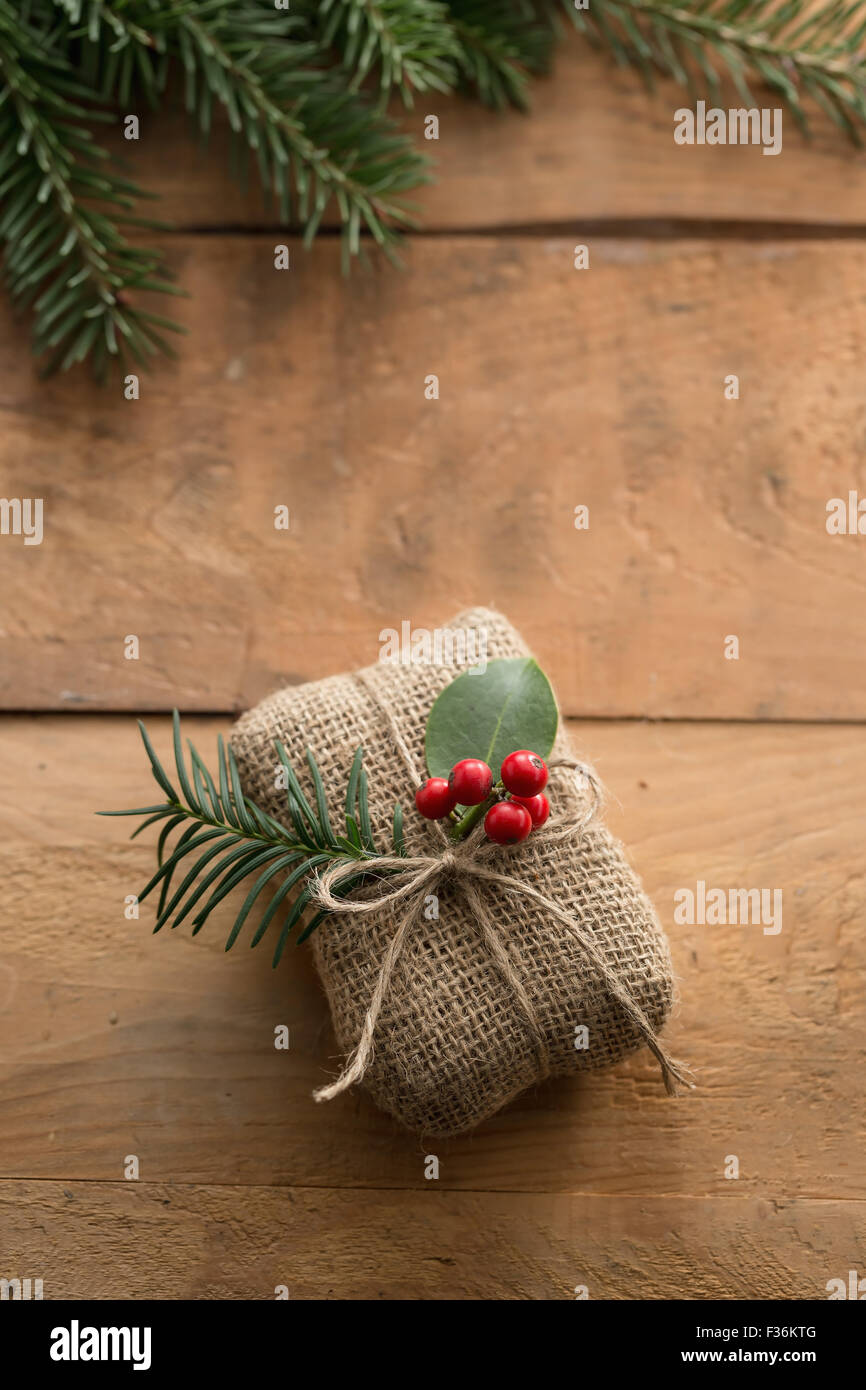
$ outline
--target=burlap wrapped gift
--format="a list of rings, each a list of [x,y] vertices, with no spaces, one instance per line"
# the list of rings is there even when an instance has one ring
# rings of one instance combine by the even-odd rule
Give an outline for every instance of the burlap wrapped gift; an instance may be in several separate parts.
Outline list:
[[[648,1040],[610,987],[613,975],[653,1030],[661,1029],[673,1002],[670,951],[650,903],[618,845],[595,815],[578,834],[559,841],[552,832],[563,819],[585,820],[587,790],[567,771],[554,770],[548,788],[552,811],[548,826],[516,849],[496,849],[494,863],[532,884],[571,918],[604,959],[601,973],[575,936],[540,905],[496,884],[444,880],[437,884],[438,918],[418,910],[393,967],[377,1021],[372,1056],[362,1082],[375,1101],[409,1128],[427,1135],[453,1135],[469,1130],[545,1077],[613,1064]],[[394,803],[403,804],[407,854],[440,853],[442,831],[413,811],[413,776],[425,776],[424,743],[427,715],[436,696],[459,671],[459,666],[413,665],[377,664],[356,675],[341,675],[277,692],[240,718],[231,742],[247,795],[278,819],[286,819],[285,793],[275,788],[275,738],[281,739],[300,774],[309,746],[319,764],[329,802],[336,810],[342,805],[355,749],[363,745],[376,844],[389,845]],[[387,903],[366,916],[328,916],[310,938],[340,1048],[347,1054],[356,1047],[403,905]],[[498,612],[474,608],[456,616],[453,629],[486,631],[488,659],[527,655],[522,638]],[[472,905],[480,892],[496,932],[482,931]],[[551,759],[570,753],[562,726]],[[580,1025],[587,1029],[587,1046],[576,1045]]]

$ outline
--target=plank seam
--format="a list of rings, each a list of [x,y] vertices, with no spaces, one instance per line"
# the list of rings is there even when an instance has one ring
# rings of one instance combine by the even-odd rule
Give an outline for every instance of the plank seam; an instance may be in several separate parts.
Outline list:
[[[405,232],[405,241],[451,238],[478,238],[519,237],[527,239],[584,235],[613,238],[666,241],[686,239],[768,241],[791,240],[866,240],[866,223],[825,223],[686,218],[577,218],[535,223],[503,223],[471,227],[428,226]],[[279,223],[219,224],[191,224],[171,226],[170,235],[209,237],[273,236],[275,232],[300,239],[304,228]],[[342,228],[335,226],[319,228],[317,239],[329,241],[342,237]],[[372,235],[362,231],[361,238],[373,243]]]
[[[441,1193],[494,1196],[576,1197],[613,1201],[626,1200],[707,1201],[763,1201],[773,1204],[794,1201],[866,1203],[866,1197],[816,1195],[809,1193],[786,1193],[780,1194],[721,1192],[690,1193],[645,1191],[607,1193],[588,1190],[545,1188],[540,1189],[452,1187],[438,1185],[436,1191]],[[380,1187],[358,1185],[336,1186],[297,1183],[281,1184],[232,1183],[203,1180],[136,1180],[133,1185],[126,1179],[96,1178],[69,1178],[17,1175],[0,1178],[0,1194],[4,1184],[15,1182],[40,1183],[71,1186],[83,1184],[105,1186],[184,1190],[204,1188],[237,1192],[275,1192],[351,1193],[365,1192],[378,1194],[429,1191],[429,1187],[398,1185]]]

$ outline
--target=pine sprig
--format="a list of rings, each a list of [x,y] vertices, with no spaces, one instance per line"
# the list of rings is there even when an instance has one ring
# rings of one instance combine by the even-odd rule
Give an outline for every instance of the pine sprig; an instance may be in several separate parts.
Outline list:
[[[730,79],[747,106],[760,105],[748,83],[759,83],[775,91],[786,104],[805,133],[810,130],[808,100],[825,112],[855,145],[862,144],[861,127],[866,121],[866,4],[861,0],[835,0],[818,7],[810,0],[697,0],[690,4],[676,4],[663,0],[594,0],[587,11],[575,11],[569,0],[562,3],[579,30],[612,53],[621,66],[638,66],[651,84],[654,71],[673,78],[696,96],[701,90],[712,102],[719,99],[722,78]]]
[[[555,31],[553,7],[535,5],[529,0],[512,0],[511,4],[498,7],[485,0],[449,0],[449,9],[459,45],[458,66],[461,87],[475,93],[485,105],[498,109],[515,106],[526,111],[529,104],[528,89],[530,76],[545,73],[549,69]]]
[[[368,873],[364,862],[378,857],[370,819],[362,747],[357,749],[350,772],[345,809],[346,835],[333,830],[323,783],[312,749],[305,751],[316,807],[309,802],[283,744],[274,744],[286,781],[287,825],[283,825],[244,795],[234,752],[219,739],[216,780],[190,741],[184,753],[178,711],[173,712],[173,743],[177,789],[161,764],[142,721],[139,727],[155,781],[165,799],[153,805],[100,815],[145,817],[131,837],[158,823],[162,824],[157,847],[157,870],[138,896],[139,903],[159,888],[155,933],[170,921],[174,929],[196,909],[191,932],[195,936],[221,901],[253,873],[257,875],[236,915],[226,943],[226,952],[234,945],[250,913],[276,875],[287,874],[270,900],[250,943],[257,946],[293,890],[299,890],[285,916],[275,946],[273,965],[277,966],[289,938],[312,900],[313,878],[318,870],[334,863],[357,863],[359,871],[342,882],[335,895],[342,896],[364,883]],[[402,810],[396,805],[389,854],[406,855],[402,835]],[[297,945],[306,940],[328,914],[324,909],[316,912],[300,933]],[[172,893],[175,871],[190,856],[181,882]],[[170,852],[167,845],[174,831],[181,831]]]
[[[283,222],[302,221],[306,245],[312,241],[329,206],[335,205],[345,234],[345,256],[359,254],[359,233],[364,228],[385,251],[394,249],[401,228],[414,223],[401,195],[427,180],[427,162],[404,135],[332,65],[326,46],[310,26],[310,13],[277,11],[269,0],[180,0],[169,8],[151,0],[63,0],[67,9],[86,23],[69,31],[82,45],[82,63],[104,98],[127,101],[135,72],[150,102],[156,103],[175,66],[182,73],[187,110],[202,134],[209,134],[215,106],[224,109],[235,141],[254,160],[264,192],[274,201]],[[421,67],[410,63],[405,74],[420,77]],[[395,65],[393,55],[387,61],[390,76]],[[405,0],[388,0],[399,7]]]
[[[120,229],[125,225],[154,226],[133,214],[142,190],[105,168],[106,154],[80,122],[112,118],[85,105],[91,94],[75,80],[70,66],[52,47],[45,31],[22,23],[6,0],[0,0],[0,202],[0,239],[5,247],[4,272],[14,308],[34,310],[33,353],[48,357],[47,370],[67,367],[89,355],[98,373],[112,356],[124,364],[130,355],[143,365],[158,352],[174,354],[162,330],[181,331],[175,323],[126,301],[128,291],[178,292],[165,277],[159,253],[131,244]]]
[[[142,306],[140,292],[176,293],[158,253],[140,246],[130,229],[157,225],[136,215],[142,191],[109,168],[107,153],[89,131],[143,100],[158,108],[174,73],[182,80],[192,121],[207,136],[217,107],[225,111],[234,136],[233,152],[242,173],[253,167],[284,224],[299,224],[308,246],[326,216],[335,216],[343,232],[343,265],[360,252],[365,233],[393,259],[403,230],[415,224],[405,195],[428,179],[427,161],[382,111],[384,99],[396,91],[408,106],[415,95],[464,88],[492,107],[527,106],[530,78],[546,70],[566,13],[581,33],[623,66],[639,69],[649,83],[659,73],[718,104],[724,81],[732,81],[746,106],[760,105],[756,88],[768,88],[808,132],[813,111],[820,108],[857,145],[866,121],[866,0],[692,0],[593,0],[585,11],[564,0],[292,0],[291,11],[264,0],[0,0],[0,244],[13,305],[34,314],[33,349],[50,371],[88,358],[100,374],[112,360],[142,364],[171,350],[169,337],[179,326]]]
[[[408,139],[320,63],[322,54],[315,42],[289,41],[293,27],[304,23],[266,9],[254,0],[239,5],[228,0],[209,0],[182,13],[175,36],[186,74],[187,106],[204,129],[210,122],[210,105],[214,98],[225,108],[232,130],[255,154],[263,186],[275,196],[283,219],[289,221],[296,211],[304,225],[304,244],[310,244],[330,204],[335,202],[344,231],[344,259],[359,252],[362,227],[387,251],[393,248],[400,226],[413,225],[413,218],[399,195],[426,180],[426,162]]]
[[[136,91],[141,91],[152,108],[156,106],[165,86],[168,69],[168,54],[165,31],[170,12],[163,11],[163,22],[160,26],[160,5],[156,0],[52,0],[69,19],[68,41],[79,45],[80,79],[104,101],[114,98],[122,106],[127,106]]]
[[[312,11],[321,29],[322,42],[339,51],[344,68],[351,74],[351,88],[356,91],[374,70],[383,101],[393,89],[399,91],[405,104],[412,107],[414,92],[451,91],[455,85],[460,43],[449,17],[448,5],[437,0],[318,0]]]

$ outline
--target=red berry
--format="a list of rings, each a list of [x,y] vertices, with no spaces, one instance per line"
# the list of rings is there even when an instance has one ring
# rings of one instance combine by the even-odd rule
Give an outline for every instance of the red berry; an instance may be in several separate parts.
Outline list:
[[[518,843],[526,839],[532,828],[532,821],[529,811],[523,806],[513,801],[502,801],[494,804],[485,816],[484,825],[488,838],[498,844],[507,845]]]
[[[537,829],[544,825],[550,815],[550,804],[545,794],[540,793],[532,797],[512,797],[513,801],[527,809],[531,817],[533,829]]]
[[[448,816],[456,804],[456,799],[446,779],[442,778],[430,778],[416,790],[415,797],[416,808],[423,817],[432,820],[442,819]]]
[[[493,777],[491,769],[484,761],[474,758],[460,760],[452,769],[448,781],[457,803],[468,806],[478,805],[486,799],[492,787]]]
[[[548,777],[548,771],[545,762],[533,752],[525,750],[511,752],[504,760],[501,767],[501,779],[507,790],[516,796],[531,797],[544,790]]]

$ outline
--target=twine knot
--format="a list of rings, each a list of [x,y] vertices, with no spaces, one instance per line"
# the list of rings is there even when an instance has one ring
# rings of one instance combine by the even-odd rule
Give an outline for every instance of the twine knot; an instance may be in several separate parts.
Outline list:
[[[375,1030],[397,961],[427,896],[446,879],[457,881],[492,959],[519,1005],[536,1052],[541,1080],[550,1075],[551,1063],[545,1031],[479,885],[487,882],[538,904],[575,938],[609,991],[659,1062],[668,1094],[676,1094],[677,1083],[690,1088],[693,1084],[686,1070],[668,1056],[644,1012],[587,931],[555,901],[526,880],[502,872],[490,862],[498,849],[487,840],[480,824],[457,846],[446,840],[444,830],[436,823],[445,845],[440,854],[373,856],[364,863],[373,879],[358,890],[361,896],[340,895],[341,885],[359,874],[358,860],[342,860],[319,872],[311,884],[312,898],[330,912],[358,916],[400,903],[406,904],[384,956],[359,1040],[337,1081],[314,1092],[315,1101],[328,1101],[363,1078],[373,1058]],[[571,769],[580,793],[590,792],[580,813],[549,824],[534,834],[546,847],[568,840],[581,833],[601,805],[601,787],[592,769],[574,760],[562,758],[549,763],[551,770]]]

